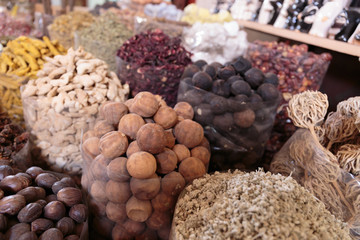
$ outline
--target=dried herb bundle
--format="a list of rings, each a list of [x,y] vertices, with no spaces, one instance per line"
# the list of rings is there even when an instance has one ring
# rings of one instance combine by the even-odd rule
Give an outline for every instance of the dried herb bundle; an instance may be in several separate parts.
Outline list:
[[[360,173],[360,145],[347,144],[346,145],[342,145],[337,152],[336,156],[338,159],[340,166],[345,170],[355,175],[359,175]]]

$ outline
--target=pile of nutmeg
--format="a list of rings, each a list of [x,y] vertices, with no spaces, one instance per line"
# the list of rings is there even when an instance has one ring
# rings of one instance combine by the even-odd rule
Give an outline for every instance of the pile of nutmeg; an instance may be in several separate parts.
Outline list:
[[[201,125],[192,120],[194,113],[190,104],[181,101],[173,108],[169,107],[160,97],[148,92],[140,92],[133,99],[129,99],[125,103],[113,102],[108,102],[102,105],[99,111],[100,116],[93,128],[84,134],[82,148],[84,163],[84,172],[82,178],[82,187],[89,192],[89,204],[91,224],[96,233],[89,233],[95,239],[103,239],[107,238],[118,239],[168,239],[170,231],[172,216],[177,198],[187,183],[202,176],[206,173],[210,157],[210,148]]]
[[[63,239],[70,240],[79,240],[81,235],[86,233],[85,227],[87,216],[87,208],[84,203],[81,190],[77,188],[73,180],[66,175],[43,170],[38,167],[32,167],[27,169],[25,173],[18,170],[7,165],[0,165],[0,239],[13,240],[34,240],[38,239],[45,240],[59,240]]]

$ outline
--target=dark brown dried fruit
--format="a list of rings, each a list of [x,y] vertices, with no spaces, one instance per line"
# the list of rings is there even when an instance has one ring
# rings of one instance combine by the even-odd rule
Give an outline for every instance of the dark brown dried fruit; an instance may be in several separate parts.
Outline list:
[[[52,185],[60,179],[53,174],[49,173],[42,173],[38,175],[35,180],[36,184],[40,187],[42,187],[46,188],[51,189]]]
[[[40,204],[36,203],[29,203],[23,208],[19,212],[17,217],[19,221],[25,223],[29,223],[41,216],[42,212],[42,208],[43,208]]]
[[[24,233],[16,240],[37,240],[38,238],[35,232],[29,232],[31,231]]]
[[[69,217],[62,217],[56,224],[56,228],[58,228],[63,234],[65,236],[70,234],[73,233],[75,227],[75,223],[74,220]]]
[[[39,218],[35,220],[31,223],[31,231],[35,232],[36,234],[40,234],[45,231],[53,227],[54,225],[54,224],[51,220],[43,218]]]
[[[64,217],[66,213],[66,209],[63,203],[59,201],[51,201],[53,202],[49,202],[44,208],[44,217],[45,217],[52,220],[58,220]]]
[[[7,240],[16,240],[23,234],[30,231],[30,225],[26,223],[18,223],[10,228],[6,233],[5,238]]]
[[[30,186],[30,187],[25,188],[16,193],[19,195],[20,195],[24,196],[27,203],[34,202],[40,199],[44,199],[46,197],[46,193],[44,189],[43,188]]]
[[[5,232],[5,231],[7,228],[7,218],[4,214],[0,214],[0,232]]]
[[[83,204],[77,204],[71,207],[69,212],[69,216],[78,223],[82,223],[86,221],[87,219],[87,207]]]
[[[155,154],[162,152],[164,150],[166,142],[164,129],[159,125],[154,123],[149,123],[144,125],[138,130],[137,137],[136,136],[138,146],[139,146],[142,151],[146,151]]]
[[[160,190],[160,178],[156,175],[158,174],[154,174],[149,178],[145,179],[131,178],[130,184],[130,188],[132,193],[137,199],[144,200],[150,200],[156,196]]]
[[[43,169],[39,167],[34,166],[29,168],[26,171],[27,175],[28,174],[34,179],[40,174],[44,172],[44,170]]]
[[[193,85],[196,87],[206,90],[210,90],[212,87],[212,78],[205,72],[198,72],[193,76],[192,81]]]
[[[0,213],[3,214],[5,213],[10,215],[14,215],[18,213],[26,204],[26,200],[25,200],[24,196],[20,195],[12,195],[2,198],[0,201]]]
[[[39,240],[61,240],[63,239],[63,235],[62,233],[59,229],[55,228],[51,228],[47,230],[39,237]]]
[[[61,189],[57,194],[57,199],[62,202],[66,204],[65,205],[70,207],[76,204],[82,203],[82,195],[81,190],[78,189],[73,187],[68,187]]]

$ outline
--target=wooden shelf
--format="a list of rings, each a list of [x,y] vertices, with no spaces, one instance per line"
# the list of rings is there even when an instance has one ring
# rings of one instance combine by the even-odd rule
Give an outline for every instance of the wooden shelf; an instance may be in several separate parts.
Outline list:
[[[276,36],[277,36],[297,41],[327,49],[338,52],[354,56],[360,57],[360,46],[351,44],[344,42],[339,41],[315,36],[305,33],[298,32],[285,29],[276,28],[270,25],[260,24],[256,22],[252,22],[248,21],[238,20],[238,24],[246,28]]]

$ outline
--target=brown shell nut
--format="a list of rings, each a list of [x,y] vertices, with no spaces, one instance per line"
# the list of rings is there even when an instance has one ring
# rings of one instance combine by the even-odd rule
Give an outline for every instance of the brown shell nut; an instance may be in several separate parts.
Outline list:
[[[26,170],[27,175],[28,174],[34,179],[41,173],[45,172],[44,171],[42,168],[35,166],[31,167]]]
[[[136,136],[138,146],[139,146],[142,151],[146,151],[155,154],[162,152],[164,150],[166,143],[165,132],[163,128],[159,125],[154,123],[147,123],[141,127],[137,133],[137,138]]]
[[[158,239],[158,237],[156,231],[149,228],[147,228],[143,233],[137,236],[136,235],[136,240],[147,239]]]
[[[105,213],[106,205],[100,202],[96,201],[93,199],[91,199],[89,203],[89,209],[93,215],[97,216],[101,216],[105,215]]]
[[[74,182],[71,178],[67,177],[64,178],[59,181],[54,183],[52,187],[52,190],[54,194],[56,194],[62,189],[66,187],[74,187],[76,186]]]
[[[23,195],[13,195],[2,198],[0,201],[0,213],[3,214],[15,215],[16,214],[26,205],[26,201]]]
[[[155,172],[156,170],[156,161],[155,157],[151,154],[147,152],[141,151],[142,152],[137,152],[131,155],[128,160],[126,165],[129,173],[132,177],[138,178],[142,179],[151,177]]]
[[[122,133],[117,131],[111,131],[102,136],[99,143],[100,147],[100,151],[103,156],[107,158],[112,159],[120,156],[126,152],[128,145],[128,140],[125,134]]]
[[[108,201],[106,195],[106,183],[98,180],[94,181],[91,187],[90,193],[93,198],[97,201],[100,202],[105,203]]]
[[[133,104],[134,100],[133,98],[129,98],[131,99],[127,99],[124,103],[128,108],[129,110],[132,104]]]
[[[117,223],[112,230],[112,239],[130,240],[133,238],[122,225],[122,224]]]
[[[110,180],[110,181],[107,182],[106,187],[106,196],[109,200],[110,201],[117,203],[126,203],[128,199],[129,199],[131,195],[130,186],[129,182],[118,182]]]
[[[160,192],[155,198],[151,200],[151,204],[154,210],[161,211],[166,211],[175,206],[176,200],[173,196],[168,195],[163,192]]]
[[[140,200],[133,196],[127,201],[126,206],[126,212],[129,219],[139,222],[145,222],[150,216],[152,212],[152,209],[151,202],[147,200]]]
[[[109,132],[114,131],[114,126],[110,124],[105,120],[100,120],[95,123],[93,131],[94,130],[95,132],[97,137],[101,137],[105,134]]]
[[[143,118],[137,114],[133,113],[131,113],[124,115],[120,120],[118,126],[118,130],[126,135],[131,139],[136,139],[136,135],[139,129],[144,125],[145,125],[145,122]]]
[[[164,106],[165,107],[160,107],[154,116],[154,121],[165,129],[168,129],[174,126],[177,122],[178,117],[175,111],[175,110],[170,107]]]
[[[63,203],[59,201],[50,201],[44,208],[44,217],[45,217],[52,220],[59,220],[64,217],[66,213],[66,209]]]
[[[169,239],[170,232],[171,228],[171,225],[166,225],[166,226],[158,230],[157,231],[157,235],[159,239]]]
[[[138,145],[137,142],[138,141],[134,141],[130,143],[127,150],[126,154],[128,158],[132,155],[130,154],[134,154],[133,153],[141,151],[141,150]]]
[[[30,225],[26,223],[20,223],[16,224],[9,229],[7,231],[5,235],[5,239],[8,240],[16,240],[23,234],[30,231]]]
[[[123,222],[127,217],[125,204],[116,203],[110,202],[108,202],[106,206],[106,214],[109,219],[114,222]]]
[[[84,143],[87,139],[93,137],[97,137],[97,135],[95,131],[93,130],[87,130],[89,131],[85,132],[82,138],[82,142]]]
[[[171,221],[171,217],[169,212],[152,211],[154,212],[152,214],[146,222],[147,226],[152,229],[157,230],[158,230],[164,227],[170,223]]]
[[[35,220],[31,223],[31,231],[35,232],[36,234],[40,234],[45,231],[53,227],[54,225],[54,224],[51,220],[44,218],[39,218]]]
[[[27,203],[34,202],[40,199],[44,199],[46,197],[46,193],[44,189],[40,187],[35,187],[31,186],[26,188],[25,188],[16,193],[19,195],[20,195],[24,196]]]
[[[31,231],[24,233],[16,240],[36,240],[38,239],[37,235],[33,232],[29,232]]]
[[[178,116],[180,116],[185,119],[193,119],[194,115],[194,111],[192,107],[189,103],[185,102],[178,102],[174,107],[174,109]]]
[[[121,157],[117,158],[116,158],[111,161],[106,168],[108,177],[112,180],[115,181],[121,182],[128,181],[130,178],[130,176],[127,170],[126,166],[127,162],[127,158]]]
[[[130,107],[130,111],[131,113],[135,113],[143,117],[151,117],[155,114],[159,107],[159,104],[155,97],[152,93],[148,92],[139,92],[134,98],[134,100]]]
[[[86,221],[87,217],[87,207],[83,204],[77,204],[71,207],[69,212],[69,216],[78,223],[82,223]]]
[[[165,138],[166,142],[165,145],[166,147],[172,149],[175,144],[176,139],[175,138],[173,134],[173,129],[169,129],[165,130]]]
[[[0,187],[4,192],[8,192],[15,193],[29,186],[30,185],[30,181],[26,178],[22,176],[17,176],[12,175],[5,177],[0,183]]]
[[[51,189],[52,185],[60,179],[53,174],[49,173],[42,173],[38,175],[35,180],[36,184],[40,187]]]
[[[47,203],[54,201],[57,201],[57,196],[55,194],[51,194],[47,196],[46,195],[45,199]]]
[[[161,174],[166,174],[171,172],[177,167],[178,159],[175,153],[171,150],[167,148],[165,148],[164,151],[156,155],[155,156],[157,163],[157,172]]]
[[[61,240],[63,239],[63,235],[61,231],[59,229],[55,228],[51,228],[47,230],[39,237],[39,240]]]
[[[191,156],[197,158],[201,160],[205,166],[209,163],[211,155],[207,148],[202,146],[200,146],[193,148],[191,151]]]
[[[211,152],[211,149],[210,144],[206,137],[204,135],[204,137],[199,145],[199,146],[203,146],[204,147],[210,152]]]
[[[65,236],[70,234],[73,233],[75,227],[75,223],[73,219],[69,217],[63,217],[63,218],[59,220],[56,224],[56,228],[58,228],[63,234]]]
[[[10,166],[6,165],[1,165],[0,168],[0,181],[4,179],[6,177],[10,175],[13,175],[14,173],[13,167],[12,169]]]
[[[82,195],[81,190],[73,187],[68,187],[61,189],[57,194],[57,199],[65,204],[65,205],[70,207],[76,204],[82,203]]]
[[[25,207],[21,209],[17,216],[17,217],[20,223],[21,222],[29,223],[41,216],[42,212],[42,208],[43,208],[40,204],[36,203],[30,203],[25,206]]]
[[[128,219],[123,223],[123,227],[126,229],[129,234],[129,235],[134,236],[141,234],[145,229],[146,228],[146,224],[141,222],[134,221],[130,219]]]
[[[117,125],[122,117],[128,112],[128,108],[125,104],[118,102],[106,102],[100,107],[99,111],[100,117],[106,120],[109,124],[113,125]]]
[[[164,176],[161,180],[161,186],[162,192],[163,192],[168,195],[175,196],[177,196],[184,188],[186,183],[184,177],[178,172],[174,171]]]
[[[179,143],[184,145],[189,148],[191,148],[195,147],[200,144],[204,136],[204,132],[202,126],[198,123],[194,121],[187,119],[185,119],[177,124],[174,129],[174,134],[178,142]]]
[[[235,112],[234,115],[234,121],[236,125],[242,128],[247,128],[251,126],[254,122],[256,117],[254,111],[250,109],[247,109],[241,112]]]
[[[187,183],[191,182],[193,180],[202,176],[206,173],[205,166],[202,161],[197,158],[193,157],[189,157],[181,162],[179,166],[179,171],[181,174],[185,179]]]
[[[4,191],[0,189],[0,198],[1,200],[4,196]]]
[[[153,174],[150,178],[144,179],[132,178],[130,182],[130,188],[132,193],[137,199],[142,200],[150,200],[154,198],[158,193],[160,190],[160,178],[157,174]]]
[[[173,151],[177,156],[179,162],[180,162],[185,159],[191,156],[190,150],[184,145],[182,144],[176,144],[172,149]]]
[[[0,232],[5,232],[5,231],[7,228],[8,223],[7,218],[4,214],[0,214]]]
[[[46,206],[48,202],[46,200],[42,199],[38,200],[35,202],[39,204],[43,207],[45,207]]]
[[[84,153],[88,154],[92,157],[94,157],[100,154],[100,150],[99,145],[100,139],[97,137],[91,137],[87,139],[86,139],[82,145],[82,150],[83,148]]]
[[[107,177],[106,170],[108,165],[111,161],[112,160],[105,157],[101,154],[95,158],[90,167],[90,174],[92,173],[93,175],[89,175],[95,179],[107,181],[108,179],[108,175]]]

